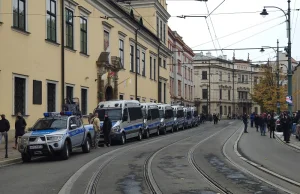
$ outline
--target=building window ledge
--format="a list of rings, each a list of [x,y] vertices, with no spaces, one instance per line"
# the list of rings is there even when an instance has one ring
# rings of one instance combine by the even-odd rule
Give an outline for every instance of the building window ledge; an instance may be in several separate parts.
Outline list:
[[[65,47],[67,46],[63,47],[66,49],[64,50],[67,50],[71,52],[76,53],[77,50],[72,49],[74,48]]]
[[[27,31],[14,26],[13,26],[10,28],[14,31],[21,33],[25,35],[30,35],[31,33]]]
[[[86,53],[80,52],[80,56],[81,55],[88,58],[89,56],[91,56]]]
[[[29,117],[31,115],[21,115],[24,117]],[[17,117],[19,115],[10,115],[13,117]]]
[[[46,42],[55,46],[60,46],[60,44],[54,41],[49,39],[45,39]]]

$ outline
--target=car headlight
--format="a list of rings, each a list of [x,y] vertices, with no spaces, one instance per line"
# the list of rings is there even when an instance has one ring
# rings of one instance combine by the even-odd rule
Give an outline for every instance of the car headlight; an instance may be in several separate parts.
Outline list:
[[[116,126],[112,128],[112,131],[115,132],[119,132],[120,130],[120,126]]]
[[[60,141],[62,139],[63,135],[56,135],[52,136],[47,136],[47,141],[53,142],[54,141]]]
[[[29,138],[30,137],[21,137],[21,144],[28,144]]]

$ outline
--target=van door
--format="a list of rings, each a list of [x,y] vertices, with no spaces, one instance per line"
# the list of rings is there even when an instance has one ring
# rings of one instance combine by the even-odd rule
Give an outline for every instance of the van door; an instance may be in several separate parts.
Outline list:
[[[160,123],[159,110],[157,109],[150,109],[151,115],[151,120],[152,130],[156,132],[156,129],[159,127]]]

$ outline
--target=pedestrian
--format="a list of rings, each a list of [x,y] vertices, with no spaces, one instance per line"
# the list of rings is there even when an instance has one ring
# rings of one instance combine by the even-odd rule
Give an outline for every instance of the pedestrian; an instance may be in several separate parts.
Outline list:
[[[1,115],[0,126],[0,145],[2,141],[2,137],[4,137],[5,141],[7,141],[7,132],[8,132],[10,128],[10,124],[8,120],[6,119],[4,114]]]
[[[106,146],[109,147],[111,143],[111,139],[110,135],[111,133],[112,123],[107,114],[105,114],[105,116],[103,126],[104,141]]]
[[[267,117],[267,126],[268,132],[270,132],[271,120],[271,114],[268,114]]]
[[[284,112],[282,118],[280,119],[280,123],[283,130],[284,140],[287,143],[289,143],[290,139],[290,120],[286,112]]]
[[[272,138],[272,135],[274,139],[275,137],[275,132],[276,124],[276,120],[274,118],[274,113],[271,113],[269,121],[270,125],[269,123],[270,127],[270,130],[269,128],[270,132],[270,138]]]
[[[93,142],[93,146],[95,149],[98,148],[99,141],[100,139],[100,135],[101,127],[100,120],[98,114],[98,112],[95,112],[94,116],[91,120],[90,124],[93,124],[94,134]]]
[[[251,127],[252,129],[253,127],[255,117],[255,113],[253,113],[250,115]]]
[[[265,136],[266,130],[266,121],[265,114],[261,114],[259,122],[260,124],[260,128],[261,136]]]
[[[242,118],[242,120],[244,124],[244,133],[248,133],[247,129],[248,123],[248,117],[246,113],[245,112]]]
[[[254,122],[256,130],[258,133],[259,123],[260,118],[259,117],[257,113],[254,118]]]
[[[213,114],[213,116],[214,124],[218,124],[218,120],[219,120],[217,115],[215,114]]]
[[[18,112],[17,117],[15,123],[15,147],[14,145],[13,149],[17,149],[18,142],[18,138],[19,136],[23,136],[25,133],[25,129],[27,125],[27,124],[21,113],[22,112]]]

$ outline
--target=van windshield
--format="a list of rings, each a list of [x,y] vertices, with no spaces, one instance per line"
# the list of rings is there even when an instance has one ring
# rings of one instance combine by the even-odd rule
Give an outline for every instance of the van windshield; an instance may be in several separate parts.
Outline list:
[[[163,110],[159,110],[159,116],[160,118],[164,118],[164,111]]]
[[[111,121],[117,121],[122,119],[122,109],[120,108],[101,108],[103,109],[99,109],[97,110],[99,117],[99,118],[102,122],[104,120],[105,114],[107,114]]]

